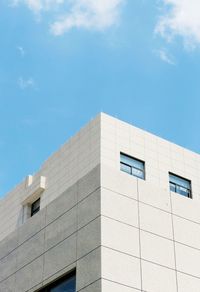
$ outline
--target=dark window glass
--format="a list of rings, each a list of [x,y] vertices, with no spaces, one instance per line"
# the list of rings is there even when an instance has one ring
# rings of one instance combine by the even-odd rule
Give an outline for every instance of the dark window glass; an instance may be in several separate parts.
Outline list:
[[[75,277],[76,276],[72,277],[68,279],[57,285],[55,286],[57,287],[52,288],[51,287],[49,291],[52,292],[75,292]]]
[[[39,212],[40,208],[40,197],[39,199],[32,203],[31,208],[31,217],[34,215],[38,212]]]
[[[46,287],[38,291],[40,292],[76,292],[76,278],[75,273],[74,271],[60,279]]]
[[[187,179],[183,178],[171,173],[169,173],[169,176],[170,190],[174,192],[179,193],[179,194],[189,198],[192,198],[191,185],[191,181]]]
[[[145,166],[144,162],[135,158],[129,156],[122,153],[120,153],[120,167],[121,171],[123,171],[129,174],[139,178],[141,179],[145,179]]]

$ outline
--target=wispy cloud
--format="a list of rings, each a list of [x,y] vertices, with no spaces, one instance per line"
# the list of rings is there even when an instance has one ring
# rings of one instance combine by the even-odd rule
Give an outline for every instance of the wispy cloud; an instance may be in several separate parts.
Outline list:
[[[163,5],[163,12],[157,24],[155,31],[163,37],[169,41],[170,41],[176,36],[183,38],[184,46],[188,48],[193,49],[200,45],[200,0],[162,0]]]
[[[118,23],[121,10],[121,5],[127,0],[12,0],[13,6],[17,6],[21,4],[25,5],[37,15],[41,15],[43,12],[51,14],[51,15],[55,20],[51,22],[50,26],[50,30],[52,34],[57,35],[61,35],[66,32],[73,28],[79,29],[80,28],[90,30],[94,30],[101,31],[106,29]]]
[[[21,46],[17,46],[17,49],[22,57],[26,56],[25,55],[25,49]]]
[[[19,77],[18,80],[18,82],[17,82],[20,89],[24,90],[28,88],[36,88],[36,84],[34,79],[31,77],[27,78],[29,79],[24,79],[23,77]]]
[[[119,18],[120,8],[120,4],[122,4],[123,0],[76,0],[70,10],[70,12],[63,16],[57,21],[51,25],[51,29],[52,33],[56,35],[60,35],[72,28],[81,28],[90,29],[103,30],[117,23]]]
[[[121,5],[128,0],[12,0],[12,5],[13,7],[17,6],[21,4],[26,6],[35,14],[41,18],[42,12],[49,13],[53,20],[50,23],[50,32],[55,35],[61,35],[73,28],[79,29],[80,28],[88,30],[94,30],[101,31],[106,29],[118,23],[121,10]]]
[[[166,49],[162,48],[163,49],[156,50],[155,53],[162,61],[170,65],[175,65],[175,62],[173,57],[168,53]]]

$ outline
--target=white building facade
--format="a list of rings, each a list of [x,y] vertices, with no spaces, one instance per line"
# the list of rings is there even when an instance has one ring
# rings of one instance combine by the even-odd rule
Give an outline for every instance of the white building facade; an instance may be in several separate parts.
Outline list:
[[[0,201],[0,292],[48,292],[166,292],[200,292],[200,155],[183,148],[103,113],[101,113],[72,138],[45,162],[37,173],[29,176]]]

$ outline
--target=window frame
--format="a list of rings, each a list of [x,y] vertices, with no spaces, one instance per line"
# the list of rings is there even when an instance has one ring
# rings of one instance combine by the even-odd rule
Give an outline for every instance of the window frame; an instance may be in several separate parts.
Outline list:
[[[73,270],[71,271],[55,280],[56,281],[52,282],[45,287],[41,288],[36,292],[51,292],[51,290],[49,290],[57,287],[55,286],[59,286],[58,285],[63,283],[64,282],[73,278],[75,278],[75,287],[76,285],[76,270]],[[76,287],[75,288],[76,290]]]
[[[139,179],[146,180],[146,174],[145,161],[142,160],[127,154],[123,152],[120,152],[120,170]],[[137,162],[139,162],[143,165],[143,169],[137,168],[139,167],[132,166],[126,163],[121,161],[121,155],[123,155]],[[139,171],[143,173],[143,177],[138,176],[133,173],[133,169],[136,169],[134,170]],[[130,168],[130,173],[125,171],[121,169],[121,165],[124,165]]]
[[[193,198],[192,193],[192,181],[189,179],[183,177],[174,173],[170,172],[168,173],[169,175],[169,187],[170,191],[178,194],[184,197],[191,199]],[[190,187],[189,189],[177,183],[175,183],[171,181],[170,180],[170,176],[173,176],[178,178],[184,180],[189,183]],[[176,190],[179,188],[183,188],[184,189],[188,192],[188,196],[186,196]],[[175,188],[175,191],[171,190],[171,186],[172,184]]]

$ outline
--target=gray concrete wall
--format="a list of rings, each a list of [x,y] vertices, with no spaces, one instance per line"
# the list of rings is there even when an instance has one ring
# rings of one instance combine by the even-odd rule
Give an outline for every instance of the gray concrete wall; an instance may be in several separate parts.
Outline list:
[[[94,291],[92,287],[98,287],[101,274],[101,267],[100,260],[101,256],[100,241],[101,234],[100,229],[100,167],[98,166],[68,189],[56,199],[31,218],[23,225],[0,242],[0,292],[18,292],[33,291],[49,283],[70,270],[76,268],[77,270],[77,291],[87,292]]]

